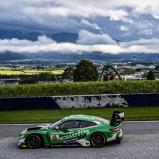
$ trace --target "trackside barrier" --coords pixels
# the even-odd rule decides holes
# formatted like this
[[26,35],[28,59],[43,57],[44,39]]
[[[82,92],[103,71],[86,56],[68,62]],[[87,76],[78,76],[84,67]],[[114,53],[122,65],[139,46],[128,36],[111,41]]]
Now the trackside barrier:
[[159,94],[148,93],[146,94],[109,94],[89,95],[79,95],[59,96],[38,97],[0,97],[0,110],[16,110],[35,109],[53,109],[74,108],[82,108],[111,107],[123,107],[132,106],[130,107],[137,106],[159,106]]

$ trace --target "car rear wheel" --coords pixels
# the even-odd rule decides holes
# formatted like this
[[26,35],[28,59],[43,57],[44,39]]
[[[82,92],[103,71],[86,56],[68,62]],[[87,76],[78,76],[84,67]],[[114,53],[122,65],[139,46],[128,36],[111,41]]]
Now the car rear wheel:
[[41,136],[35,135],[29,135],[26,139],[26,143],[28,147],[29,148],[34,149],[38,148],[42,145],[42,141],[40,137]]
[[94,133],[93,135],[92,133],[91,140],[91,145],[94,147],[100,147],[104,146],[106,142],[106,138],[104,134],[102,133]]

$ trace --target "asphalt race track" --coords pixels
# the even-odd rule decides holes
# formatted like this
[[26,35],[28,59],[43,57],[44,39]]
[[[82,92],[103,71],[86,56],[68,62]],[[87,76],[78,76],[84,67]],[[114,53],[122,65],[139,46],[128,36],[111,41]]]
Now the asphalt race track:
[[121,144],[109,144],[102,148],[93,148],[71,147],[49,148],[33,149],[17,149],[17,137],[20,131],[27,127],[31,127],[31,125],[0,125],[0,159],[159,159],[159,122],[155,122],[124,122],[123,125],[124,134],[124,138]]

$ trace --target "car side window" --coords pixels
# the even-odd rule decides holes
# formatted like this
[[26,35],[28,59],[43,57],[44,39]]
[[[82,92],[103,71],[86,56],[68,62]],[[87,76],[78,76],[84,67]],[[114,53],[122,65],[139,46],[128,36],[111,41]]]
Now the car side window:
[[79,128],[79,121],[68,121],[64,122],[59,125],[59,129],[64,130],[75,128]]
[[81,129],[82,128],[89,127],[97,125],[96,123],[88,121],[81,121],[80,124]]

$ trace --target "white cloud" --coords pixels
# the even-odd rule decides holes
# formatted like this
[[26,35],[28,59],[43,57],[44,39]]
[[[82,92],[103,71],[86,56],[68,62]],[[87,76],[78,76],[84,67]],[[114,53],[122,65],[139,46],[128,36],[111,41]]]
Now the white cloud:
[[[150,19],[157,20],[154,22],[158,23],[159,13],[159,0],[151,0],[135,0],[129,1],[131,0],[89,0],[0,0],[0,24],[6,24],[13,28],[12,26],[19,28],[23,27],[25,32],[26,27],[28,31],[39,31],[43,33],[43,34],[48,33],[67,32],[71,32],[76,33],[83,29],[91,31],[94,29],[94,32],[98,32],[101,30],[106,34],[99,34],[95,35],[89,34],[87,39],[82,33],[77,41],[81,44],[89,43],[90,44],[108,44],[109,39],[108,35],[112,35],[113,38],[121,40],[126,39],[133,39],[145,37],[158,37],[158,28],[156,25],[156,29],[147,23],[142,20],[146,17],[141,15],[150,15]],[[123,35],[126,37],[122,39]],[[119,31],[119,27],[122,32]],[[95,37],[98,40],[94,40]],[[153,19],[153,17],[157,19]],[[141,23],[139,22],[141,19]]]
[[129,29],[125,26],[121,25],[120,28],[121,31],[127,31]]
[[57,30],[55,29],[79,31],[78,30],[78,29],[82,29],[83,27],[79,22],[79,18],[82,19],[88,18],[86,22],[86,20],[82,20],[83,23],[88,26],[88,25],[97,29],[101,29],[100,28],[94,21],[94,23],[90,23],[89,18],[100,17],[107,17],[111,19],[112,20],[121,20],[128,16],[128,13],[124,10],[112,7],[112,6],[108,7],[110,2],[107,3],[102,1],[101,2],[97,2],[93,0],[92,1],[88,0],[84,1],[72,0],[67,1],[65,0],[22,0],[24,1],[18,0],[4,0],[6,1],[1,0],[0,11],[0,22],[5,23],[7,23],[15,25],[22,25],[31,26],[37,28],[47,28]]
[[151,35],[152,33],[152,28],[151,30],[152,26],[151,23],[150,23],[147,21],[141,21],[137,23],[137,27],[139,30],[139,34]]
[[141,45],[147,46],[154,45],[158,45],[159,43],[159,39],[158,38],[148,39],[142,39],[144,38],[137,40],[136,41],[124,42],[121,43],[122,46],[127,46],[138,45],[142,46]]
[[77,43],[82,44],[90,44],[88,45],[97,44],[114,44],[116,43],[109,35],[105,34],[95,34],[85,30],[81,30],[79,33],[79,37],[77,41]]
[[19,47],[23,46],[21,47],[25,46],[23,47],[28,46],[39,45],[52,44],[57,42],[45,36],[39,36],[37,41],[34,42],[29,40],[22,40],[14,38],[12,39],[0,39],[0,47],[2,47],[6,48],[12,46],[18,46],[16,47],[21,46]]
[[141,52],[148,53],[159,53],[159,39],[142,39],[135,41],[128,42],[100,44],[96,43],[97,44],[86,44],[64,43],[58,43],[55,41],[45,36],[40,36],[37,41],[24,40],[14,39],[8,39],[0,40],[0,52],[11,51],[9,52],[28,53],[48,52],[53,53],[53,52],[68,53],[75,53],[88,52],[99,51],[105,53],[110,53],[115,54],[127,52],[137,53]]
[[96,30],[101,30],[101,29],[98,25],[97,23],[92,23],[85,19],[81,19],[81,22],[80,23],[85,26],[87,26]]
[[106,16],[107,16],[112,20],[113,20],[117,21],[126,19],[128,17],[128,13],[125,11],[121,9],[117,10],[110,10],[106,11],[105,17]]
[[64,0],[26,0],[20,1],[22,0],[4,0],[6,1],[1,0],[1,7],[0,5],[1,12],[7,19],[7,15],[8,16],[18,20],[23,19],[28,20],[28,18],[34,18],[35,21],[37,19],[35,18],[43,17],[42,21],[46,22],[47,19],[44,19],[44,17],[48,17],[52,18],[57,16],[68,17],[96,17],[101,16],[108,17],[113,20],[121,20],[129,16],[130,16],[129,12],[121,8],[128,7],[132,8],[132,13],[135,14],[141,14],[146,13],[151,14],[155,17],[159,18],[159,1],[157,0],[150,1],[150,0],[138,0],[132,0],[134,1],[126,0],[107,0],[105,1],[101,0],[95,1],[97,0],[68,0],[70,1]]

